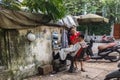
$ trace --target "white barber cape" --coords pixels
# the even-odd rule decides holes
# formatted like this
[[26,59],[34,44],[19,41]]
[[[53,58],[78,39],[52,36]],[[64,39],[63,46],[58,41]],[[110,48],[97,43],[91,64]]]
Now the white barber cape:
[[71,54],[71,56],[75,56],[79,49],[81,48],[80,43],[81,42],[78,42],[74,45],[72,45],[68,48],[64,48],[59,51],[59,53],[61,60],[65,60],[67,55],[67,54]]
[[67,55],[68,54],[72,54],[70,55],[74,57],[77,53],[78,51],[82,46],[82,48],[86,48],[88,46],[84,40],[80,42],[75,43],[77,44],[72,45],[68,48],[64,48],[59,51],[59,53],[61,60],[65,60]]

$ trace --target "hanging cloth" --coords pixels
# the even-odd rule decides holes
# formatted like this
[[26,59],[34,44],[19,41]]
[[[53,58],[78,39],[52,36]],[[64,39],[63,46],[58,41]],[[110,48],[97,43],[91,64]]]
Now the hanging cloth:
[[62,41],[61,47],[63,48],[67,48],[68,46],[68,38],[67,34],[68,34],[67,30],[64,29],[62,32],[61,43]]

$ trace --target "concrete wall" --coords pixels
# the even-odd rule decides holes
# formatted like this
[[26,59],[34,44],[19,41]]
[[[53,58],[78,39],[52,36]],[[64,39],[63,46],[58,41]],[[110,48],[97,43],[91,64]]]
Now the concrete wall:
[[[37,73],[37,67],[40,66],[47,64],[51,64],[52,58],[52,32],[58,32],[59,36],[59,41],[61,38],[61,30],[64,28],[52,26],[40,26],[38,27],[29,29],[13,30],[5,30],[4,32],[5,34],[4,41],[5,39],[4,44],[5,42],[4,47],[4,51],[1,51],[5,53],[4,59],[6,59],[6,63],[8,67],[9,70],[13,72],[11,73],[15,76],[13,77],[15,80],[19,79],[18,80],[27,76],[33,75]],[[31,42],[28,40],[27,39],[27,35],[30,30],[34,35],[35,33],[36,39],[36,40]]]

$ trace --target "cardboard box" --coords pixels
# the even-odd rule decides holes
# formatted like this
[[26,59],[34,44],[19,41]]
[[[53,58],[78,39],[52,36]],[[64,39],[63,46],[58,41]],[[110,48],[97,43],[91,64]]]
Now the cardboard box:
[[48,65],[40,66],[38,67],[38,71],[39,75],[44,75],[48,74],[53,71],[53,66],[49,64]]

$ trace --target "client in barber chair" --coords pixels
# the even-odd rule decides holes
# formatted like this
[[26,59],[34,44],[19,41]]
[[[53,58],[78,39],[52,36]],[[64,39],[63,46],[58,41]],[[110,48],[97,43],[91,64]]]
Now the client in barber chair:
[[74,66],[74,59],[76,55],[80,48],[82,48],[84,45],[84,48],[88,46],[87,45],[83,43],[86,43],[82,40],[84,40],[84,35],[82,34],[80,34],[77,39],[78,39],[78,42],[77,43],[73,45],[68,48],[64,48],[59,51],[56,55],[54,54],[53,53],[53,58],[54,60],[59,58],[63,61],[70,60],[71,64],[69,70],[68,71],[72,73],[73,72],[75,71]]

